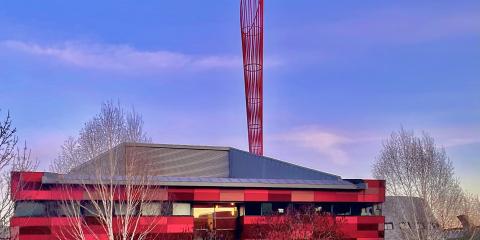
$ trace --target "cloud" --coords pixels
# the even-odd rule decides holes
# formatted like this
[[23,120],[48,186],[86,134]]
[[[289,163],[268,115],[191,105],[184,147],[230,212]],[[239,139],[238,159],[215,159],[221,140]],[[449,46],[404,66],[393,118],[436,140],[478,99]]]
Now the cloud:
[[241,56],[200,56],[168,51],[148,51],[136,49],[127,45],[111,45],[77,42],[67,42],[56,45],[44,45],[21,41],[9,40],[0,42],[0,46],[27,54],[53,59],[77,67],[89,69],[118,71],[123,72],[156,72],[182,69],[197,70],[222,69],[238,68],[242,66],[242,61]]
[[286,143],[290,146],[296,146],[312,150],[322,155],[332,162],[343,166],[349,162],[349,157],[347,152],[344,148],[346,144],[352,143],[354,140],[336,133],[326,131],[314,126],[308,127],[301,127],[288,132],[275,135],[271,138],[275,141]]

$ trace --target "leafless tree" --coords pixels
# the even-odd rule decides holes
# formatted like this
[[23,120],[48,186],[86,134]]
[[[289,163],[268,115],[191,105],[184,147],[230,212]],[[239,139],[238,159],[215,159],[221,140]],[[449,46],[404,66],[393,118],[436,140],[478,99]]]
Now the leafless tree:
[[[144,152],[135,150],[135,143],[150,141],[142,129],[143,123],[141,116],[134,111],[126,113],[119,105],[114,105],[111,101],[103,104],[100,113],[85,124],[81,130],[78,138],[68,138],[62,147],[62,152],[52,165],[52,170],[66,174],[62,176],[68,184],[62,184],[62,192],[66,193],[59,208],[61,216],[67,216],[68,225],[61,228],[57,235],[59,239],[67,239],[82,240],[86,239],[137,240],[150,239],[156,237],[153,230],[160,224],[161,218],[157,215],[163,215],[168,212],[171,205],[168,201],[167,189],[155,184],[147,166],[143,168],[137,163],[146,161]],[[123,142],[130,142],[128,149]]]
[[16,145],[18,141],[18,139],[15,134],[17,129],[12,126],[12,121],[9,111],[7,115],[3,121],[0,121],[0,169],[2,169],[9,164],[14,157]]
[[143,129],[143,117],[133,109],[130,111],[125,111],[119,103],[116,104],[112,101],[108,101],[102,104],[100,112],[90,120],[86,122],[80,131],[78,137],[70,137],[65,141],[61,147],[61,152],[58,157],[54,160],[50,166],[51,171],[59,173],[66,173],[75,167],[89,160],[94,158],[100,154],[109,150],[113,146],[117,145],[123,142],[135,142],[139,143],[151,141]]
[[[125,149],[121,145],[114,147],[100,155],[64,176],[65,180],[74,181],[75,184],[64,184],[62,190],[67,193],[60,207],[63,215],[68,216],[69,225],[60,230],[58,239],[70,239],[77,240],[92,239],[131,240],[158,239],[154,230],[161,222],[161,215],[167,215],[171,210],[171,204],[168,200],[167,188],[156,185],[154,179],[146,166],[139,175],[139,166],[133,166],[138,162],[143,162],[143,153],[137,151],[133,148]],[[103,230],[100,235],[98,231],[99,227]]]
[[[403,239],[442,239],[443,229],[459,225],[457,218],[462,201],[462,190],[454,174],[454,168],[444,149],[436,145],[433,138],[426,133],[419,137],[413,133],[402,128],[397,132],[393,132],[388,140],[384,141],[380,154],[373,166],[373,173],[374,177],[387,180],[387,195],[394,196],[404,196],[407,201],[393,205],[398,209],[394,208],[404,225],[401,230],[403,235]],[[421,199],[421,207],[416,199]]]
[[0,237],[10,237],[9,230],[9,222],[14,210],[14,205],[10,197],[10,173],[13,171],[31,171],[37,169],[38,165],[38,162],[31,159],[31,151],[28,149],[26,144],[21,148],[17,146],[18,138],[16,135],[16,129],[12,124],[12,120],[10,114],[8,113],[4,120],[0,122],[0,197],[1,195],[0,204]]

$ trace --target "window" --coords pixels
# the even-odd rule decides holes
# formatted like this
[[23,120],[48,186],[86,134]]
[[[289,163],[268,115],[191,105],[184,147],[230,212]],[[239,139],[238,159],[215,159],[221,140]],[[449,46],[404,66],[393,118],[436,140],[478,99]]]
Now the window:
[[351,215],[358,216],[372,216],[373,214],[373,206],[372,204],[356,203],[352,203],[351,206]]
[[142,203],[141,208],[141,215],[144,216],[157,216],[162,215],[162,203],[158,202],[151,202],[149,203]]
[[137,215],[138,212],[136,206],[137,208],[137,204],[133,203],[134,204],[120,203],[115,203],[114,205],[114,209],[115,215],[120,216],[125,216],[127,215],[132,216]]
[[80,216],[80,205],[76,202],[70,202],[50,201],[52,202],[48,202],[48,208],[47,208],[49,217],[50,216],[57,217],[65,217]]
[[315,204],[315,207],[316,211],[327,213],[331,213],[332,211],[332,205],[327,203],[321,203],[319,204]]
[[334,205],[333,206],[333,213],[336,215],[351,215],[351,206],[348,204],[336,204]]
[[381,216],[382,214],[382,205],[380,204],[377,204],[373,205],[373,207],[374,210],[373,211],[375,216]]
[[261,209],[261,204],[259,203],[245,203],[245,215],[250,216],[260,216],[262,212]]
[[393,230],[394,226],[393,228],[393,223],[391,222],[387,222],[389,223],[385,223],[385,225],[384,229],[387,230]]
[[262,203],[261,206],[261,215],[263,216],[272,215],[273,213],[273,208],[272,203]]
[[98,217],[102,211],[105,215],[105,209],[103,204],[101,203],[94,204],[93,202],[84,202],[86,203],[82,204],[82,212],[83,216],[90,217]]
[[239,216],[245,216],[245,206],[240,206],[239,209]]
[[191,214],[191,207],[190,203],[173,203],[173,208],[172,215],[177,216],[190,216]]
[[46,203],[44,202],[17,202],[15,205],[14,216],[17,217],[37,217],[46,216],[47,214],[47,210]]

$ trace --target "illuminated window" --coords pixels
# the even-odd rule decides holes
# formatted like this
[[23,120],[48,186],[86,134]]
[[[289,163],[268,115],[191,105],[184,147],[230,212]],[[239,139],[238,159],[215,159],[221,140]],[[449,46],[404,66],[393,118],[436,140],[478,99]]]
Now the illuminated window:
[[393,228],[393,223],[389,222],[387,223],[385,223],[385,230],[393,230],[394,226]]
[[190,216],[191,214],[191,207],[190,203],[173,203],[173,210],[172,215],[177,216]]

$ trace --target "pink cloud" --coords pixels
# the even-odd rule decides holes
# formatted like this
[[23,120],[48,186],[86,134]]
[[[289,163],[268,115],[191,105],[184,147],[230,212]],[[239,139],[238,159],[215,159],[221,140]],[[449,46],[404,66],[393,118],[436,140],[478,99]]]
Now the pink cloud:
[[180,69],[200,70],[217,69],[241,68],[242,64],[241,56],[200,56],[168,51],[147,51],[136,49],[127,45],[110,45],[90,43],[74,42],[67,42],[56,45],[43,45],[35,43],[9,40],[0,42],[0,45],[23,53],[52,59],[77,67],[89,69],[118,71],[121,72],[156,72]]

